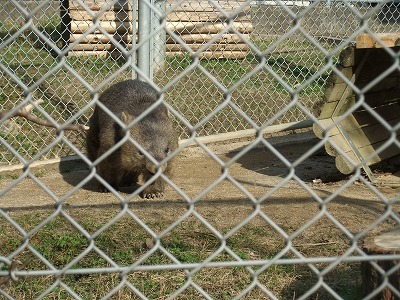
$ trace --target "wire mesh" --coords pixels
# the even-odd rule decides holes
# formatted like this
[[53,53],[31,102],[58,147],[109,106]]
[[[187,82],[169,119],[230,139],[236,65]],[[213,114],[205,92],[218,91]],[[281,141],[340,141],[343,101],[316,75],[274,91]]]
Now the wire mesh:
[[[3,110],[10,110],[9,114],[33,104],[32,114],[52,122],[56,128],[43,127],[21,118],[4,118],[0,123],[1,164],[22,163],[22,171],[0,177],[0,295],[5,299],[312,299],[370,299],[386,290],[400,298],[399,285],[393,280],[399,273],[399,252],[368,253],[363,244],[367,237],[399,225],[398,191],[378,188],[365,177],[362,168],[366,160],[354,164],[354,172],[333,183],[323,182],[317,178],[336,168],[322,152],[330,137],[308,142],[276,143],[261,133],[266,127],[310,119],[318,124],[320,108],[330,74],[336,72],[340,54],[361,33],[398,32],[399,9],[396,2],[334,1],[191,1],[144,2],[152,11],[150,36],[137,41],[137,2],[120,0],[18,1],[0,1],[0,103]],[[104,181],[96,171],[99,162],[92,162],[85,156],[85,136],[81,132],[62,130],[63,123],[86,125],[100,94],[115,82],[137,76],[150,82],[157,90],[168,107],[182,141],[177,152],[177,174],[171,179],[159,169],[150,181],[160,177],[169,188],[163,199],[143,200],[138,196],[148,182],[138,189],[118,191],[106,184],[110,193],[98,193],[92,182]],[[253,128],[256,136],[233,151],[220,152],[197,137],[239,131]],[[364,101],[363,94],[370,88],[367,83],[363,90],[348,82],[361,101],[357,104],[386,127],[389,137],[372,155],[392,146],[400,148],[397,139],[398,121],[386,122]],[[76,154],[81,161],[61,161],[58,172],[33,168],[36,161]],[[150,74],[139,69],[136,52],[151,43],[150,61],[153,65]],[[381,279],[367,293],[362,270],[369,266]],[[390,72],[399,71],[398,53],[387,49],[393,63]],[[337,123],[349,116],[355,109],[349,109]],[[369,85],[378,85],[381,78],[374,78]],[[381,262],[393,263],[386,269]]]

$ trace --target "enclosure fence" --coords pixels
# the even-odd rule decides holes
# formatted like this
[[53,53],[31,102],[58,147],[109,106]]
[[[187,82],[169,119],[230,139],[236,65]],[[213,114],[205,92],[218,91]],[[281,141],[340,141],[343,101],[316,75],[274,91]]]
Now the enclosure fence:
[[[22,166],[19,173],[0,175],[0,294],[3,299],[364,299],[371,299],[385,292],[400,298],[398,281],[400,252],[396,249],[383,252],[368,252],[363,245],[367,237],[399,225],[397,190],[383,191],[366,177],[363,168],[369,158],[353,163],[354,171],[335,185],[300,175],[310,167],[305,164],[319,155],[327,162],[331,157],[321,155],[330,139],[325,134],[296,156],[290,150],[293,144],[275,145],[264,134],[269,128],[300,128],[299,124],[321,124],[319,117],[325,100],[327,83],[331,74],[339,76],[359,98],[356,106],[345,111],[334,125],[339,124],[357,108],[367,112],[382,124],[390,137],[373,151],[375,156],[389,147],[400,148],[397,136],[399,121],[387,122],[366,103],[364,95],[390,73],[400,71],[398,48],[378,45],[392,59],[390,68],[361,88],[343,76],[338,65],[340,53],[354,44],[357,36],[366,33],[373,37],[382,32],[399,32],[399,6],[394,2],[336,1],[236,1],[198,0],[140,1],[122,0],[0,1],[0,105],[5,114],[0,121],[1,167],[18,164]],[[96,164],[86,157],[84,132],[65,130],[68,124],[86,125],[101,92],[116,82],[130,78],[137,78],[150,83],[161,95],[161,101],[167,105],[181,140],[179,148],[167,158],[188,163],[177,169],[177,179],[169,178],[159,170],[152,179],[162,178],[170,190],[163,199],[145,200],[138,197],[143,188],[124,193],[109,187],[109,194],[85,188],[94,180],[102,180],[96,171]],[[199,137],[249,131],[255,135],[240,148],[223,157]],[[71,156],[76,159],[60,171],[68,174],[62,178],[32,168],[37,161]],[[51,123],[52,127],[45,127],[25,119],[10,116],[30,106],[32,114]],[[234,172],[246,165],[256,178]],[[366,282],[368,267],[380,278]],[[359,198],[348,196],[348,189],[358,188]],[[280,166],[286,172],[270,174],[273,166]],[[332,143],[334,150],[351,160],[341,148]],[[193,143],[203,155],[198,158],[193,152]],[[82,177],[71,179],[75,171]],[[77,171],[73,164],[85,166]]]

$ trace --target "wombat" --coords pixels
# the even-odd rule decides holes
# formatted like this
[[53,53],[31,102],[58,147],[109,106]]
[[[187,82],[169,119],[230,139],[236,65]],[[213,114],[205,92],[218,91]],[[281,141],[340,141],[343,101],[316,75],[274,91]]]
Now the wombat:
[[[157,167],[137,148],[131,142],[127,141],[96,165],[98,174],[114,188],[135,184],[140,180],[147,182],[157,171]],[[178,148],[178,137],[170,118],[169,111],[164,105],[160,104],[129,129],[130,136],[150,155],[159,163]],[[147,83],[137,80],[126,80],[113,85],[100,95],[99,100],[104,105],[125,124],[129,124],[143,112],[159,99],[159,93]],[[86,140],[87,153],[90,160],[94,161],[117,143],[125,136],[126,132],[113,118],[96,104],[92,117],[90,117]],[[164,182],[161,178],[157,178],[154,182],[144,189],[140,196],[147,198],[161,197],[165,189]],[[174,165],[173,158],[161,166],[163,173],[168,177],[172,177]],[[102,192],[108,190],[101,185]]]

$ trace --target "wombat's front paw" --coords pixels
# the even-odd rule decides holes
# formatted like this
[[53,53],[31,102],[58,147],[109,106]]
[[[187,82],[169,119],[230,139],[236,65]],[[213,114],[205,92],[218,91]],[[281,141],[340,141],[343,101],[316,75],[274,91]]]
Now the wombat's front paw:
[[163,191],[159,190],[153,186],[150,186],[146,188],[141,194],[142,197],[148,199],[153,199],[158,197],[162,197],[163,195]]
[[109,191],[103,184],[99,184],[98,187],[99,192],[104,193],[108,193]]

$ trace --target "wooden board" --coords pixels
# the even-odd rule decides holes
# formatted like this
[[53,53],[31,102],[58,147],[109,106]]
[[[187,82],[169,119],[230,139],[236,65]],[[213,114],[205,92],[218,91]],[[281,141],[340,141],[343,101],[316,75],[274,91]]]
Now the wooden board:
[[360,49],[365,48],[374,48],[391,47],[400,46],[400,33],[377,33],[373,36],[369,34],[365,33],[358,35],[356,39],[356,48]]

